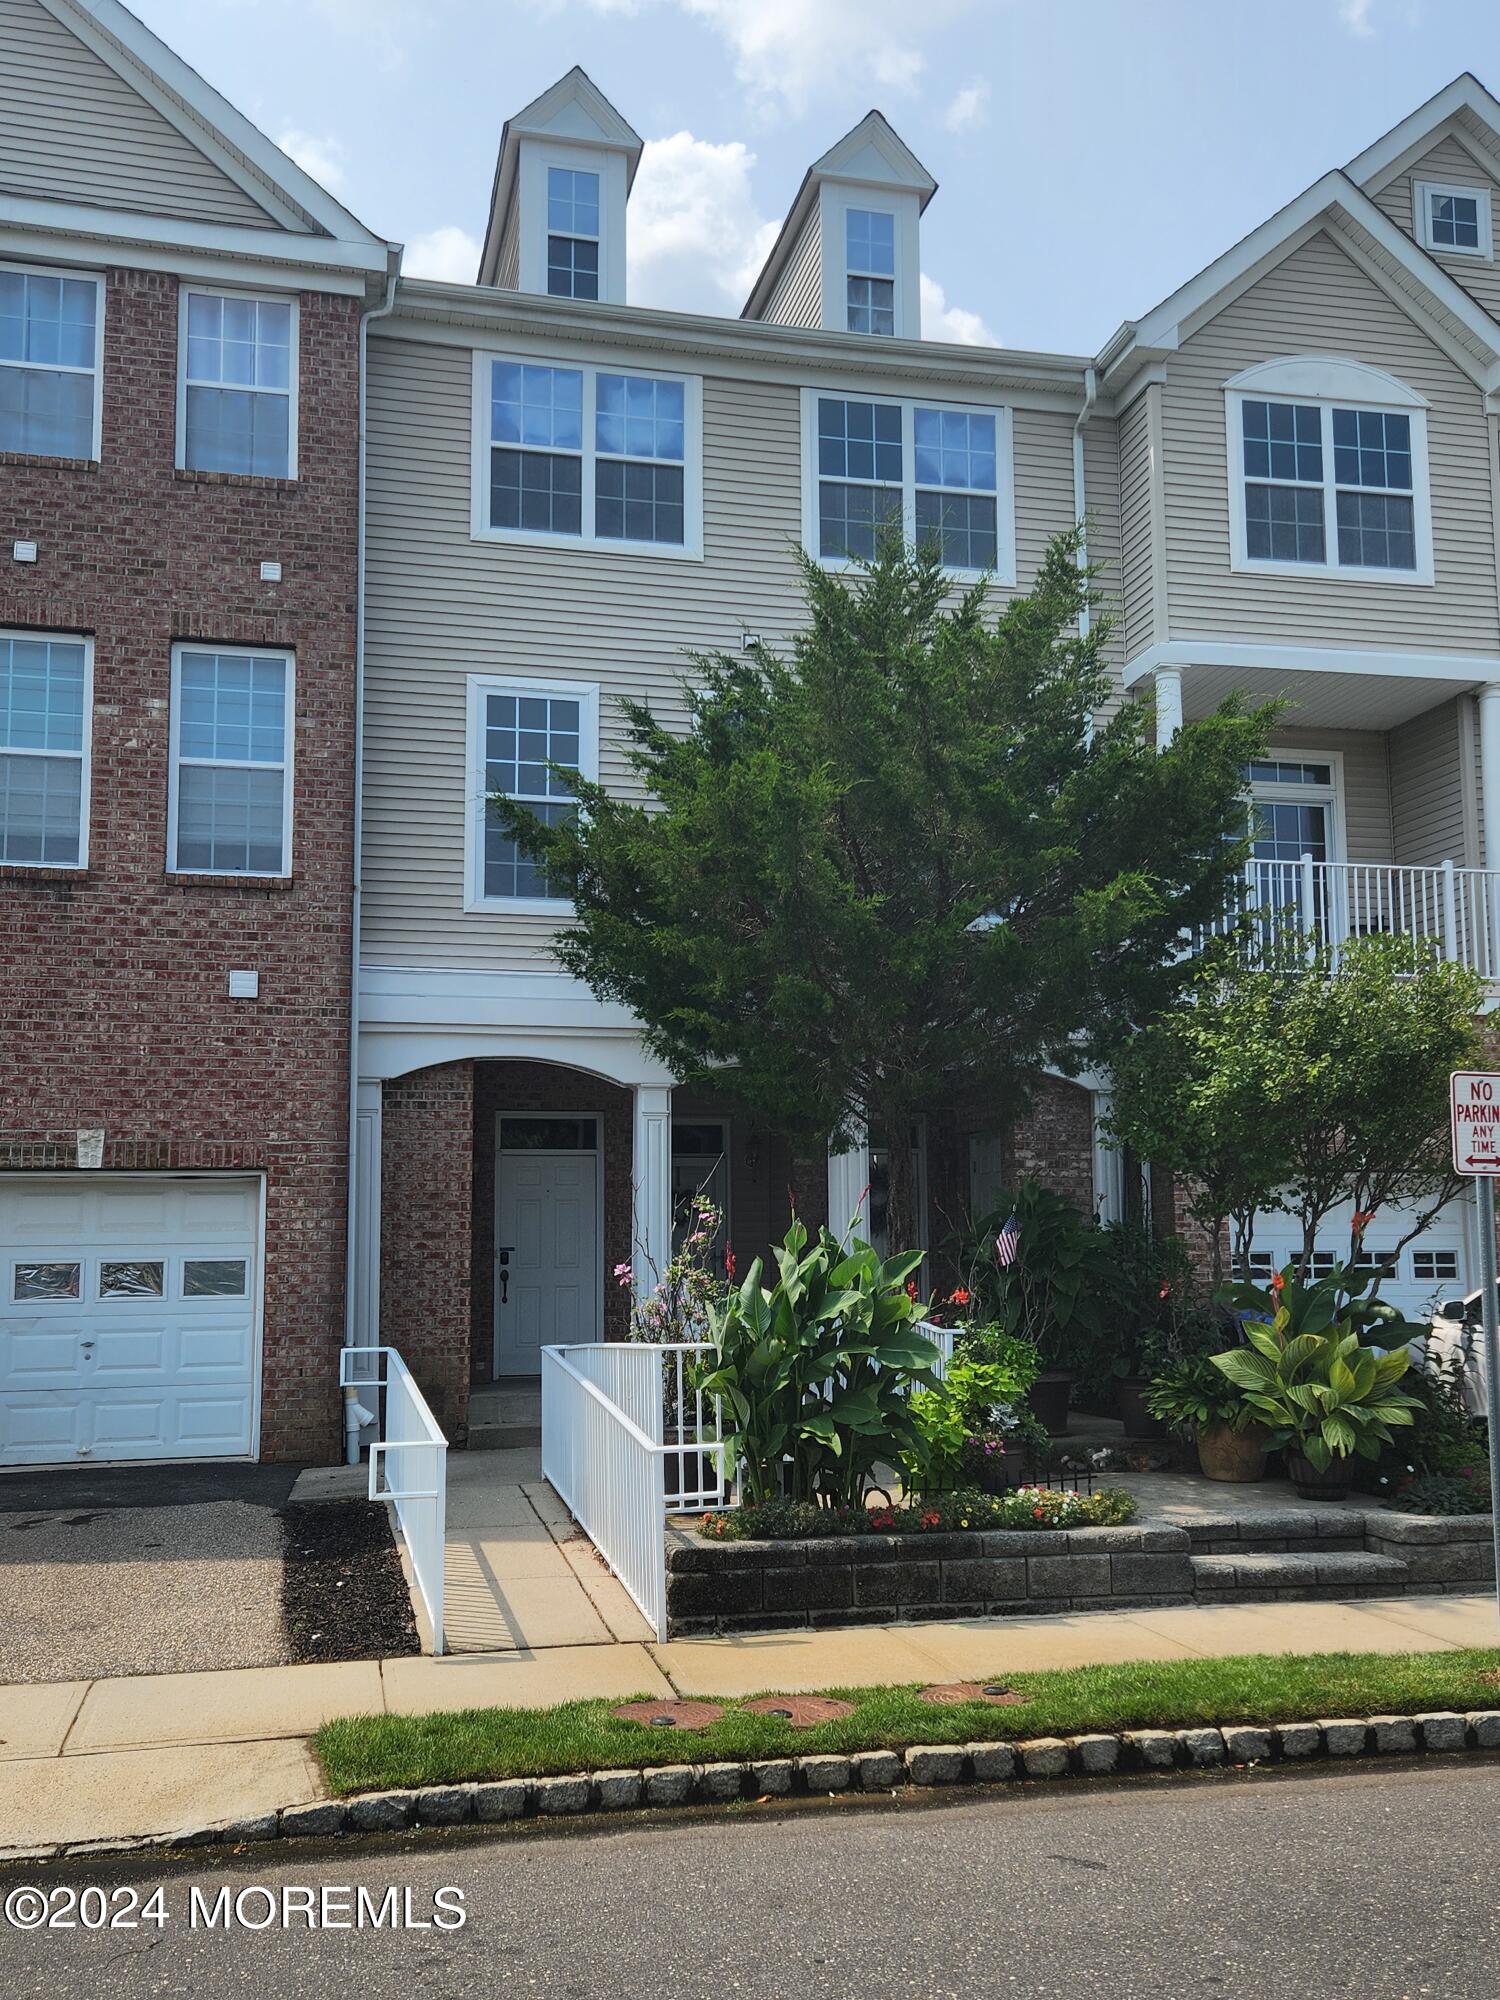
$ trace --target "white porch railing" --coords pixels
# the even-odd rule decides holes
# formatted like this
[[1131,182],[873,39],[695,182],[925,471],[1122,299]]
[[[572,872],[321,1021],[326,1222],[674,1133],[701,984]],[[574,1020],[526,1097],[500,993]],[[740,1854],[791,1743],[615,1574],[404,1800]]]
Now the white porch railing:
[[1434,866],[1325,862],[1306,855],[1295,861],[1252,860],[1247,866],[1232,915],[1250,915],[1262,949],[1271,963],[1297,964],[1304,955],[1309,934],[1322,941],[1337,962],[1340,947],[1350,939],[1373,935],[1392,935],[1426,942],[1435,957],[1463,964],[1487,980],[1500,980],[1500,870],[1461,868],[1447,861]]
[[699,1346],[604,1342],[542,1349],[542,1471],[663,1641],[666,1637],[665,1519],[668,1512],[699,1512],[729,1504],[717,1454],[720,1437],[718,1410],[688,1385],[688,1357],[707,1350]]
[[369,1499],[392,1502],[431,1628],[433,1653],[444,1653],[444,1558],[446,1515],[446,1440],[416,1382],[395,1347],[383,1346],[346,1347],[341,1351],[340,1386],[366,1392],[380,1405],[381,1436],[369,1446]]
[[927,1320],[917,1322],[917,1331],[933,1342],[938,1348],[940,1357],[932,1372],[939,1381],[945,1377],[953,1355],[955,1329],[943,1327]]

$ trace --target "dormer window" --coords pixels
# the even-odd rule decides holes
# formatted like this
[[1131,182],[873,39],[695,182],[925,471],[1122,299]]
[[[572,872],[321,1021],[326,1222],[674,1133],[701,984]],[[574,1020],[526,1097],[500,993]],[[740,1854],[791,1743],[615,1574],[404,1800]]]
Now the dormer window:
[[592,300],[599,299],[600,205],[600,176],[593,172],[549,165],[547,172],[547,290],[550,295]]
[[893,335],[895,330],[895,218],[892,212],[850,208],[846,210],[847,327],[850,332]]
[[1490,189],[1483,187],[1455,185],[1418,181],[1413,186],[1414,204],[1419,239],[1423,246],[1438,253],[1489,258],[1493,257]]

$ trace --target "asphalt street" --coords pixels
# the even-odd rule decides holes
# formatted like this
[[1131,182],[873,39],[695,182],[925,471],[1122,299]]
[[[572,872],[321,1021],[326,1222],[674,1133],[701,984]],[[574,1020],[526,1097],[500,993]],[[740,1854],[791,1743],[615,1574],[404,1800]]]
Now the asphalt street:
[[[782,1995],[878,2000],[987,1995],[1074,2000],[1307,2000],[1491,2000],[1500,1988],[1499,1768],[1474,1762],[1329,1773],[1175,1778],[1124,1786],[987,1795],[928,1805],[909,1800],[566,1827],[247,1851],[222,1862],[69,1863],[0,1872],[0,1900],[30,1882],[67,1911],[62,1885],[104,1892],[81,1897],[74,1918],[160,1891],[166,1922],[133,1929],[0,1929],[0,1996],[47,1992],[49,2000],[254,1994],[260,2000],[535,1993],[584,2000],[619,1994],[642,2000],[779,2000]],[[391,1884],[423,1923],[463,1892],[463,1928],[309,1930],[297,1907],[327,1888],[332,1915],[352,1919],[362,1887],[375,1910]],[[223,1904],[262,1929],[189,1927],[192,1890],[206,1913]],[[280,1927],[280,1898],[294,1891],[290,1928]]]

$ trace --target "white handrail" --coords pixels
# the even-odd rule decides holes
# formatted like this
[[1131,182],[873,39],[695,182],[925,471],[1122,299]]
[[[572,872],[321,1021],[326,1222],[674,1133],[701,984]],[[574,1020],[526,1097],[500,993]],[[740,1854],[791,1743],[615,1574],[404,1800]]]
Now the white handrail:
[[1435,865],[1319,861],[1306,853],[1297,860],[1253,859],[1247,864],[1230,912],[1210,929],[1223,933],[1237,918],[1250,917],[1260,947],[1274,965],[1283,956],[1288,969],[1305,961],[1309,938],[1326,946],[1336,965],[1342,946],[1351,939],[1373,935],[1399,936],[1425,943],[1436,958],[1463,964],[1487,980],[1500,980],[1500,870],[1458,867],[1448,860]]
[[[444,1611],[447,1441],[412,1375],[394,1346],[368,1345],[341,1349],[340,1387],[371,1390],[383,1404],[382,1437],[370,1444],[368,1494],[371,1501],[389,1501],[393,1506],[431,1628],[433,1653],[445,1652]],[[401,1484],[391,1484],[390,1472],[393,1452]],[[365,1372],[357,1372],[356,1356],[366,1364]]]

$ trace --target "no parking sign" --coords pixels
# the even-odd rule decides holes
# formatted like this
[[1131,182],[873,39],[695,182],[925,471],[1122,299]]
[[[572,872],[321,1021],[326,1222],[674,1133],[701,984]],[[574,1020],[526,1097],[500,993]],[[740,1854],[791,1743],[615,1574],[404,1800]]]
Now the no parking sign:
[[1500,1178],[1500,1073],[1456,1072],[1450,1078],[1452,1153],[1455,1171],[1463,1176]]
[[1475,1178],[1478,1204],[1481,1289],[1485,1351],[1493,1533],[1496,1561],[1496,1604],[1500,1606],[1500,1351],[1500,1314],[1497,1310],[1497,1261],[1494,1181],[1500,1177],[1500,1073],[1455,1071],[1450,1077],[1452,1156],[1456,1173]]

